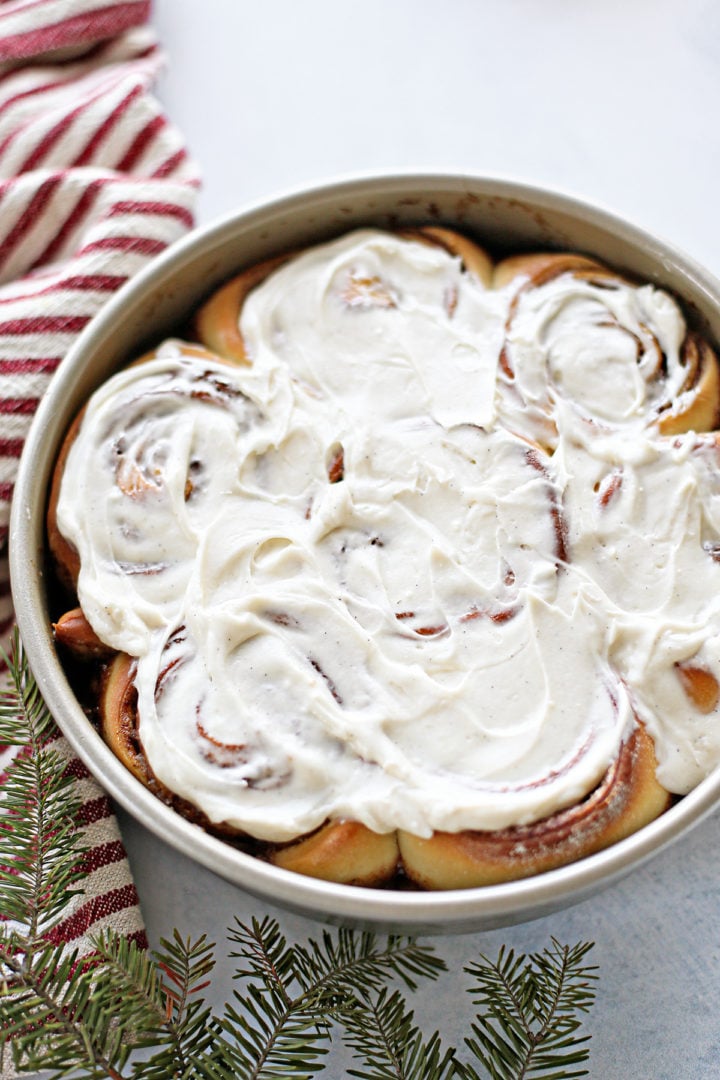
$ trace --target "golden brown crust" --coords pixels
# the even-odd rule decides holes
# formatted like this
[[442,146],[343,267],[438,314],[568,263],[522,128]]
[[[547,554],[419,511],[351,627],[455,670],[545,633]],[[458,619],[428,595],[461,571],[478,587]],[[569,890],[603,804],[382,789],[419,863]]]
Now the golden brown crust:
[[309,876],[339,883],[370,886],[381,884],[393,878],[398,870],[399,853],[396,833],[377,834],[357,822],[327,822],[312,834],[270,851],[269,861],[282,868]]
[[519,278],[525,279],[528,286],[537,287],[564,273],[570,273],[582,277],[618,277],[605,266],[596,260],[580,254],[569,252],[560,253],[550,252],[542,252],[509,256],[495,265],[492,276],[492,283],[495,288],[502,288]]
[[105,741],[124,765],[145,785],[149,785],[151,775],[139,739],[137,729],[137,692],[134,685],[135,660],[126,654],[118,653],[106,669],[102,683],[100,702],[101,733]]
[[676,663],[675,668],[681,684],[688,698],[701,713],[708,714],[716,709],[720,696],[720,686],[712,672],[697,664],[690,662]]
[[56,643],[69,651],[79,659],[89,660],[108,659],[115,655],[115,651],[98,637],[79,606],[62,615],[58,622],[53,624],[53,632]]
[[62,479],[68,455],[80,428],[84,411],[80,411],[73,421],[62,444],[54,469],[51,483],[46,520],[46,527],[49,550],[56,574],[60,582],[67,591],[73,594],[76,590],[80,566],[79,555],[74,546],[67,541],[58,528],[57,519],[57,507]]
[[476,277],[487,287],[491,287],[493,275],[493,261],[484,248],[466,236],[450,228],[438,226],[422,226],[415,229],[401,230],[400,235],[441,247],[449,253],[460,258],[465,270]]
[[716,354],[709,344],[695,333],[690,332],[687,336],[683,347],[684,359],[689,372],[685,388],[687,395],[679,399],[679,403],[662,414],[659,421],[660,432],[664,435],[678,435],[689,431],[708,432],[715,430],[720,422],[720,368]]
[[241,364],[251,363],[239,325],[239,313],[249,292],[263,281],[276,269],[291,257],[290,252],[248,267],[213,293],[196,314],[194,328],[200,341],[220,357]]
[[659,816],[670,805],[671,797],[655,778],[657,764],[653,741],[643,726],[639,723],[599,786],[581,803],[532,825],[514,827],[494,832],[467,831],[454,834],[437,832],[428,840],[400,831],[398,839],[403,866],[409,878],[424,889],[449,889],[482,886],[531,876],[583,858],[624,838]]

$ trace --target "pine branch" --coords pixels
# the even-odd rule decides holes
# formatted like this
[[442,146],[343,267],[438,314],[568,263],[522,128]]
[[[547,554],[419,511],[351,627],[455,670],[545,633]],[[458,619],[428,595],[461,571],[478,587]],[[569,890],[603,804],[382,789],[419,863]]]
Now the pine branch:
[[30,965],[14,955],[3,954],[4,966],[16,975],[20,991],[0,999],[3,1041],[11,1040],[13,1061],[19,1070],[34,1072],[40,1069],[53,1069],[53,1079],[82,1072],[85,1077],[121,1080],[119,1070],[127,1056],[112,1014],[108,1014],[96,1000],[94,972],[83,965],[76,950],[63,950],[55,945],[46,945],[44,949],[36,949]]
[[[530,1074],[542,1076],[546,1080],[570,1080],[587,1075],[587,1070],[575,1068],[588,1060],[590,1035],[578,1035],[582,1023],[577,1013],[587,1013],[594,1002],[595,968],[583,964],[584,960],[592,945],[585,942],[572,947],[562,945],[553,938],[552,947],[529,957],[501,949],[497,962],[493,963],[484,956],[479,963],[469,965],[464,969],[478,981],[469,993],[479,994],[472,1000],[482,1009],[472,1027],[474,1037],[465,1040],[468,1047],[494,1080],[521,1080]],[[468,1065],[460,1065],[458,1074],[465,1080],[478,1080],[477,1073]]]
[[8,665],[10,687],[0,693],[0,743],[22,747],[7,769],[7,778],[0,789],[0,843],[2,847],[2,863],[0,867],[0,911],[21,928],[26,949],[32,950],[49,932],[62,915],[68,903],[80,890],[73,887],[81,880],[83,854],[76,842],[75,823],[79,802],[72,792],[72,778],[66,772],[65,763],[49,742],[57,735],[53,720],[40,695],[15,631],[10,657],[3,656]]
[[355,1008],[348,1008],[342,1015],[346,1043],[355,1051],[354,1056],[364,1062],[364,1069],[348,1069],[348,1075],[367,1080],[446,1080],[455,1075],[455,1049],[443,1050],[437,1030],[427,1040],[413,1022],[414,1014],[408,1011],[403,997],[397,990],[390,993],[384,986],[376,996],[358,995],[355,1001]]
[[135,1063],[132,1077],[145,1080],[167,1080],[171,1078],[194,1078],[200,1076],[202,1063],[206,1056],[214,1057],[217,1041],[222,1038],[222,1027],[214,1018],[201,993],[210,983],[209,977],[215,965],[213,946],[204,936],[194,942],[182,938],[176,929],[172,940],[161,940],[162,951],[153,954],[154,962],[145,955],[150,979],[154,978],[148,998],[152,1009],[160,1008],[160,1015],[156,1014],[154,1027],[149,1024],[148,1035],[139,1045],[153,1045],[156,1051],[147,1061]]
[[69,902],[83,890],[75,887],[83,876],[84,848],[77,842],[76,817],[79,806],[63,759],[52,746],[57,732],[31,673],[16,631],[10,656],[4,656],[8,669],[9,686],[0,693],[0,741],[21,748],[8,766],[0,792],[0,840],[3,849],[0,870],[0,910],[7,921],[0,936],[0,1044],[5,1045],[12,1035],[12,1053],[16,1066],[31,1069],[46,1067],[49,1060],[64,1062],[56,1076],[68,1075],[68,1062],[81,1062],[88,1077],[115,1076],[111,1021],[92,1005],[92,975],[76,954],[50,943],[52,931],[64,917]]
[[247,926],[238,922],[230,938],[242,947],[240,953],[230,954],[246,962],[235,974],[247,982],[244,997],[235,991],[235,1006],[228,1005],[223,1024],[230,1048],[226,1063],[234,1065],[241,1080],[287,1076],[313,1078],[321,1068],[331,1035],[330,1022],[358,1010],[356,995],[360,989],[369,994],[379,989],[394,975],[411,988],[419,977],[435,977],[446,965],[428,948],[405,938],[390,937],[381,949],[374,934],[339,929],[334,935],[325,930],[320,941],[289,947],[276,922],[268,918]]
[[380,948],[376,933],[340,928],[333,935],[324,930],[321,942],[311,940],[306,947],[296,946],[294,950],[294,967],[302,984],[306,984],[320,977],[341,992],[352,992],[359,987],[368,991],[380,989],[390,976],[396,977],[410,990],[416,990],[420,979],[436,979],[446,968],[445,961],[438,957],[431,946],[419,944],[415,939],[398,935],[389,935]]
[[322,994],[321,976],[314,980],[298,970],[295,949],[289,946],[276,921],[267,917],[248,926],[236,921],[236,926],[230,933],[230,940],[242,947],[240,952],[231,952],[231,957],[245,961],[245,965],[238,968],[234,977],[246,981],[245,995],[234,992],[234,1003],[227,1004],[223,1024],[227,1040],[224,1046],[223,1064],[240,1080],[293,1076],[301,1080],[309,1080],[319,1072],[330,1041],[330,1019],[337,1004],[331,993]]

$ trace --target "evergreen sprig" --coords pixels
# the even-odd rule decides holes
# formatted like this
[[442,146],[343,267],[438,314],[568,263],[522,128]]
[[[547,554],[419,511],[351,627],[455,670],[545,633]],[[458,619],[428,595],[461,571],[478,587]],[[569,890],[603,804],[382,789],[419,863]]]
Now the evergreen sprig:
[[[405,937],[339,929],[302,944],[289,944],[274,918],[235,923],[229,932],[238,985],[222,1016],[215,1016],[204,998],[215,964],[214,946],[205,939],[184,939],[177,931],[153,953],[109,929],[93,937],[89,956],[62,945],[59,927],[73,898],[81,894],[85,852],[75,830],[79,805],[62,756],[53,748],[57,733],[16,636],[8,659],[8,688],[0,693],[0,743],[20,747],[0,787],[0,1058],[9,1051],[18,1072],[51,1071],[53,1077],[123,1080],[305,1080],[323,1073],[333,1034],[340,1030],[357,1064],[347,1074],[365,1080],[480,1080],[473,1064],[461,1061],[455,1048],[444,1048],[438,1031],[426,1038],[404,999],[422,980],[438,978],[447,968],[431,947]],[[484,958],[464,969],[476,981],[469,989],[479,1010],[465,1044],[477,1062],[493,1080],[519,1080],[528,1076],[564,1080],[586,1075],[576,1067],[588,1060],[588,1035],[581,1034],[581,1018],[593,1005],[595,970],[584,963],[591,945],[563,946],[553,939],[551,948],[527,958],[502,949],[496,963]]]
[[72,792],[72,778],[65,773],[64,762],[51,743],[56,730],[26,660],[19,638],[15,632],[11,655],[4,658],[8,666],[8,687],[0,692],[0,744],[20,747],[11,768],[11,782],[4,786],[0,822],[0,887],[3,893],[2,915],[22,927],[24,938],[35,942],[49,933],[70,899],[78,892],[83,870],[83,856],[76,843],[75,820],[78,804]]
[[384,987],[376,994],[358,992],[355,1001],[356,1008],[347,1012],[342,1018],[347,1043],[364,1063],[363,1068],[348,1069],[348,1075],[368,1080],[446,1080],[456,1075],[455,1049],[443,1049],[438,1031],[426,1039],[414,1020],[414,1014],[409,1011],[401,993]]
[[[71,900],[81,892],[84,852],[76,840],[75,821],[79,805],[61,755],[53,747],[56,730],[33,677],[16,632],[7,662],[8,684],[0,694],[0,742],[20,748],[7,772],[0,803],[0,840],[2,847],[0,870],[0,913],[5,918],[0,927],[0,1033],[4,1045],[10,1043],[14,1060],[31,1070],[78,1058],[88,1060],[88,1076],[112,1076],[112,1018],[102,1015],[93,1002],[93,973],[74,950],[64,950],[53,943],[52,933],[61,921]],[[67,1073],[62,1067],[55,1075]]]
[[[234,976],[245,981],[244,994],[234,990],[233,1000],[226,1005],[222,1026],[225,1038],[212,1063],[207,1062],[203,1076],[231,1076],[243,1080],[295,1076],[300,1080],[307,1080],[319,1072],[331,1038],[331,1024],[337,1002],[323,981],[323,972],[319,971],[307,978],[303,966],[297,964],[295,947],[289,946],[276,921],[267,917],[261,921],[255,920],[248,926],[236,921],[229,938],[241,947],[241,952],[231,951],[231,957],[243,961]],[[213,1067],[224,1070],[215,1074]]]
[[[470,992],[481,1011],[472,1027],[474,1037],[464,1041],[493,1080],[520,1080],[527,1076],[540,1074],[546,1080],[570,1080],[587,1075],[587,1069],[577,1070],[577,1066],[587,1061],[589,1055],[588,1036],[579,1034],[581,1021],[578,1015],[587,1013],[593,1004],[595,995],[596,968],[585,964],[584,960],[592,945],[583,942],[573,947],[562,945],[553,937],[551,947],[528,957],[502,948],[496,963],[482,957],[480,962],[469,964],[464,970],[477,980]],[[478,1074],[468,1065],[459,1069],[462,1080],[478,1080]]]
[[275,921],[267,918],[247,926],[237,922],[230,939],[241,948],[230,956],[242,962],[234,977],[244,981],[243,992],[234,991],[234,1004],[227,1005],[223,1025],[227,1037],[224,1062],[240,1080],[291,1075],[310,1079],[322,1069],[332,1035],[332,1020],[357,1031],[362,1019],[374,1022],[363,1002],[382,989],[389,978],[395,977],[411,990],[420,978],[435,978],[446,966],[430,949],[408,938],[391,935],[381,943],[373,933],[340,929],[333,934],[325,930],[320,940],[290,947]]

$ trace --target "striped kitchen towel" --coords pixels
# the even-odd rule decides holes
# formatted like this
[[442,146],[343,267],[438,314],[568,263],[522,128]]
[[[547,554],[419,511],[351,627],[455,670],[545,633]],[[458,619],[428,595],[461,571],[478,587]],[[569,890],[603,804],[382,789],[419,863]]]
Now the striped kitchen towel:
[[[35,408],[74,339],[117,288],[192,225],[199,176],[178,132],[168,121],[150,89],[163,60],[149,24],[149,0],[4,0],[0,5],[0,644],[7,652],[13,621],[7,561],[9,511],[19,458]],[[137,897],[110,803],[59,734],[55,745],[63,755],[83,803],[77,826],[88,848],[85,892],[75,899],[56,935],[82,950],[87,933],[109,923],[140,940],[145,939]],[[0,772],[5,770],[11,751],[0,753]]]

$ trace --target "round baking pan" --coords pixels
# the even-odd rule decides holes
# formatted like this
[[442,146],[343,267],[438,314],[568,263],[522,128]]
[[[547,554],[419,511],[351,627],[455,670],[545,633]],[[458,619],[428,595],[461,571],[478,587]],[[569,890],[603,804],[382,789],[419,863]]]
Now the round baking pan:
[[689,320],[716,342],[720,339],[720,283],[673,246],[599,209],[562,194],[506,180],[464,175],[407,175],[358,177],[299,192],[242,210],[196,231],[164,253],[122,288],[90,323],[62,363],[39,408],[27,440],[14,493],[10,533],[11,582],[16,615],[26,652],[45,701],[74,749],[110,795],[153,832],[190,857],[255,895],[317,919],[412,933],[457,932],[492,928],[537,917],[581,900],[617,880],[680,837],[716,807],[720,798],[720,771],[712,775],[658,819],[618,844],[590,857],[535,877],[494,886],[432,893],[338,885],[287,872],[246,854],[190,823],[155,797],[123,767],[93,728],[76,699],[56,653],[52,635],[45,544],[45,515],[49,478],[67,426],[92,391],[113,372],[167,334],[175,332],[212,289],[244,267],[278,253],[323,240],[359,226],[447,225],[474,236],[494,254],[553,248],[585,252],[635,276],[667,288],[680,297]]

